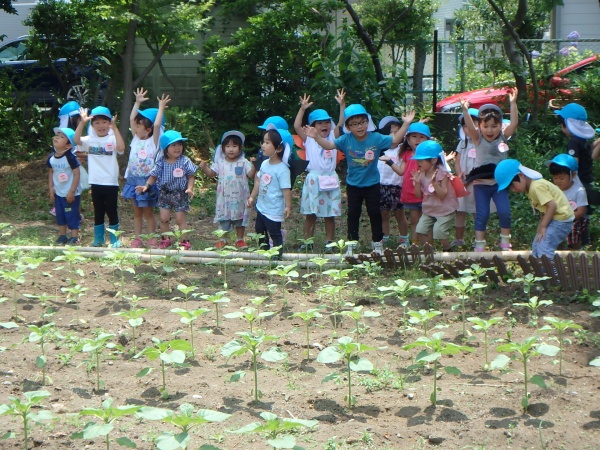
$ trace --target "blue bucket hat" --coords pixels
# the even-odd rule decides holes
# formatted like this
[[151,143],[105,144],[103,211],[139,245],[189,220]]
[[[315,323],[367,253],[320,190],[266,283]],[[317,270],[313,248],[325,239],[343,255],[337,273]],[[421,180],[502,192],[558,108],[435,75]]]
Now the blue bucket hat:
[[61,107],[58,113],[58,117],[65,116],[65,115],[71,117],[71,116],[80,115],[80,106],[77,102],[73,101],[70,101]]
[[545,164],[548,168],[552,163],[562,166],[567,167],[571,171],[578,171],[579,166],[577,160],[573,156],[566,154],[560,154],[555,156],[552,160],[546,161]]
[[315,121],[323,121],[332,120],[331,116],[323,109],[316,109],[309,114],[308,119],[308,123],[311,127]]
[[478,113],[488,110],[492,110],[496,112],[502,117],[503,115],[503,113],[500,107],[494,104],[488,103],[490,104],[485,104],[480,107],[478,111]]
[[[138,114],[142,115],[144,117],[154,124],[155,121],[158,113],[158,109],[156,108],[147,108],[149,109],[142,110],[138,110]],[[161,126],[165,126],[165,116],[163,115]]]
[[104,116],[112,120],[112,115],[109,109],[103,106],[99,106],[92,109],[90,115],[95,116]]
[[267,118],[261,126],[258,126],[259,129],[266,130],[268,125],[271,124],[275,125],[276,129],[289,129],[288,123],[286,121],[283,117],[279,116],[272,116]]
[[431,140],[421,142],[416,148],[415,155],[410,159],[417,160],[422,160],[434,158],[440,158],[440,154],[444,151],[438,142]]
[[582,106],[576,103],[570,103],[566,105],[561,109],[555,110],[554,113],[560,116],[564,119],[572,119],[584,121],[587,121],[587,114],[586,109]]
[[187,141],[187,138],[183,138],[180,132],[173,130],[166,130],[160,138],[159,143],[161,150],[165,150],[168,146],[176,142],[181,141]]
[[412,133],[419,133],[426,136],[429,140],[431,137],[430,127],[423,123],[419,122],[415,122],[410,125],[408,129],[406,134],[407,136]]
[[529,178],[534,180],[541,179],[542,175],[538,172],[522,165],[518,160],[512,159],[507,159],[502,161],[497,165],[493,176],[498,184],[498,191],[508,188],[517,174],[522,173]]
[[55,135],[59,133],[60,132],[64,134],[68,139],[72,146],[75,147],[76,145],[74,141],[75,131],[70,128],[65,128],[55,127],[53,130],[55,134]]
[[[468,114],[473,117],[478,119],[479,109],[473,108],[468,108]],[[464,116],[464,114],[460,114],[458,117],[458,121],[460,124]]]
[[352,131],[345,125],[351,117],[359,115],[366,115],[368,119],[367,131],[375,131],[375,125],[370,114],[366,110],[362,105],[358,104],[352,104],[345,108],[344,113],[344,125],[343,129],[344,133],[349,133]]
[[384,128],[387,125],[391,123],[395,123],[400,124],[402,123],[399,119],[393,116],[385,116],[385,117],[381,119],[379,123],[377,128],[380,130]]

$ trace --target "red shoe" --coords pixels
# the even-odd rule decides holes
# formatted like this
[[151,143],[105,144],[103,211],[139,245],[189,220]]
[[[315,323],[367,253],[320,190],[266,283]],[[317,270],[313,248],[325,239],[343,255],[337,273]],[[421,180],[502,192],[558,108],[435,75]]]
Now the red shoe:
[[183,240],[179,243],[179,247],[184,249],[185,250],[189,250],[193,247],[192,246],[189,240]]
[[166,237],[162,237],[160,242],[159,245],[159,249],[165,249],[171,246],[172,245],[172,241],[170,239]]
[[219,249],[220,249],[224,248],[227,244],[227,242],[223,240],[219,240],[214,246],[214,248]]
[[244,250],[248,249],[248,245],[247,244],[243,239],[240,239],[236,241],[235,246],[240,250]]
[[143,241],[138,237],[136,237],[136,238],[132,240],[130,244],[130,248],[143,248],[144,246]]
[[146,243],[147,248],[155,249],[159,247],[159,244],[157,240],[153,238],[149,240]]

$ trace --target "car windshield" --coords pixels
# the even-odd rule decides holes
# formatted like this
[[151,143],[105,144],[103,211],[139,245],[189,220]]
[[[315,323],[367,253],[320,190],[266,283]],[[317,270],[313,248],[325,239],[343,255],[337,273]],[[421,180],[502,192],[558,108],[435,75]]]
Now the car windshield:
[[26,60],[26,47],[22,41],[21,41],[8,44],[0,49],[0,62]]

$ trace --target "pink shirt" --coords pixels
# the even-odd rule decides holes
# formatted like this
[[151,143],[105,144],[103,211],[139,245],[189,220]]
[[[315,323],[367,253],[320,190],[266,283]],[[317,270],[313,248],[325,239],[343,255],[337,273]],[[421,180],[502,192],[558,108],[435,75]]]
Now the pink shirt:
[[[422,213],[432,217],[439,217],[446,216],[455,212],[458,207],[458,200],[449,179],[447,183],[447,196],[442,201],[436,194],[431,185],[431,177],[423,175],[420,180],[423,197],[422,202]],[[449,174],[442,165],[438,164],[437,169],[436,180],[439,181],[446,177],[449,177]]]

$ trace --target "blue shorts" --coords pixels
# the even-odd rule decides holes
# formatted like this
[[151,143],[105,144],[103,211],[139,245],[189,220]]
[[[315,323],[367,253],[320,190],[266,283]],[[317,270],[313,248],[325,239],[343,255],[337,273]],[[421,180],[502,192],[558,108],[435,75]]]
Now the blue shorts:
[[62,226],[66,225],[69,230],[78,230],[80,227],[80,195],[74,197],[73,203],[68,203],[65,197],[55,196],[55,201],[56,221],[57,225]]

